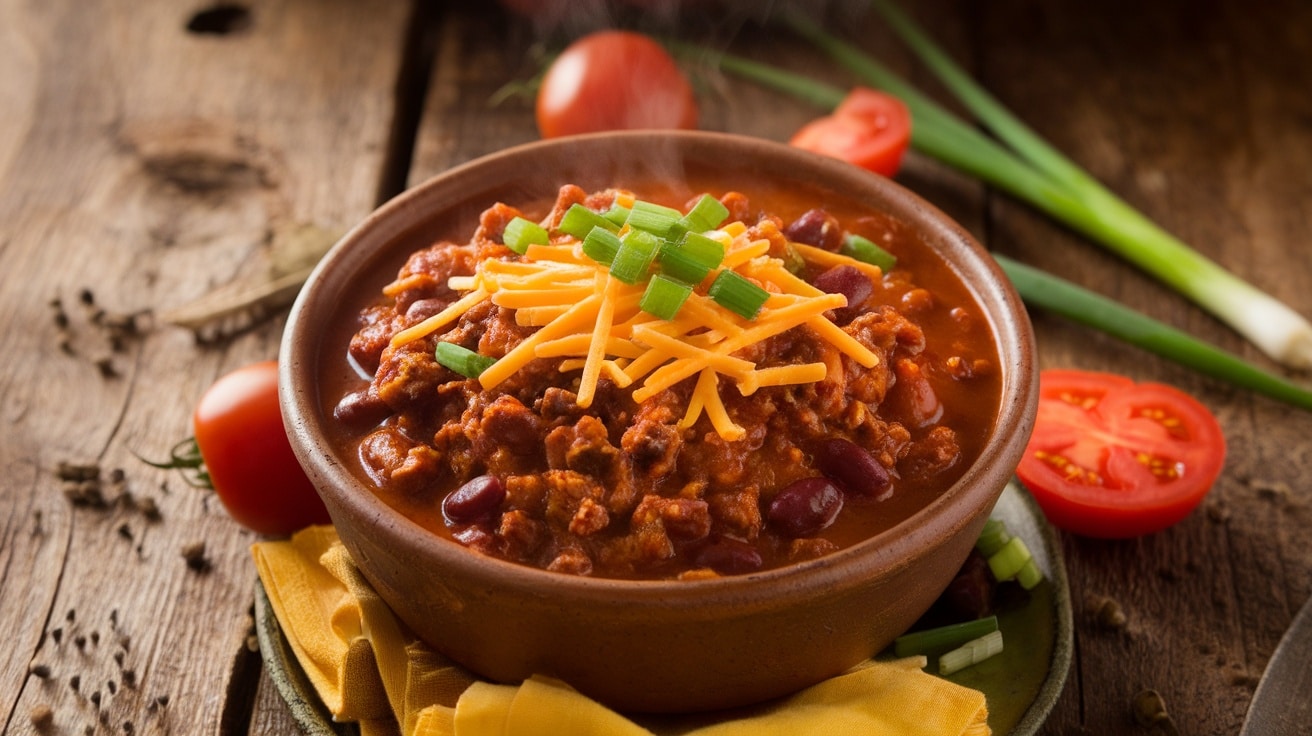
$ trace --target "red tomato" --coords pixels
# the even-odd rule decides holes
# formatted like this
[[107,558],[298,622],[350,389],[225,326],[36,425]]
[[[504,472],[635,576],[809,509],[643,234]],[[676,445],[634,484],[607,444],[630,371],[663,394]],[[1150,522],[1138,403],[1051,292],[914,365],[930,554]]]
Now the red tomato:
[[797,132],[790,141],[791,145],[808,150],[841,159],[884,176],[894,176],[910,143],[911,117],[906,107],[897,97],[868,88],[858,87],[853,89],[832,114],[813,121]]
[[239,523],[261,534],[285,535],[311,524],[330,522],[325,506],[296,459],[285,432],[278,400],[276,361],[267,361],[243,367],[221,377],[203,394],[194,411],[193,428],[197,445],[216,492],[231,516]]
[[1224,465],[1225,441],[1217,419],[1196,399],[1172,387],[1154,383],[1137,383],[1119,375],[1071,370],[1048,370],[1041,373],[1039,406],[1035,429],[1016,473],[1054,525],[1073,533],[1099,538],[1127,538],[1159,531],[1185,518],[1202,501]]
[[645,35],[624,31],[601,31],[583,37],[573,43],[553,61],[542,81],[536,101],[536,117],[539,130],[544,138],[615,129],[660,128],[696,128],[698,110],[691,87],[674,61],[661,45]]

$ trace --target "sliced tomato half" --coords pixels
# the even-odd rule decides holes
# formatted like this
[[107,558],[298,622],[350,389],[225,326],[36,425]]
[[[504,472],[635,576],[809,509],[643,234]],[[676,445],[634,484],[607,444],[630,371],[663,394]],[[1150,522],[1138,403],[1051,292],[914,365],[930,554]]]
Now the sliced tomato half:
[[832,114],[817,119],[807,124],[792,137],[789,144],[808,150],[841,159],[884,176],[892,176],[897,172],[910,141],[911,129],[911,117],[905,105],[896,97],[873,89],[858,87],[853,89]]
[[1139,383],[1115,374],[1070,370],[1048,370],[1041,373],[1039,406],[1035,429],[1016,473],[1054,525],[1073,533],[1100,538],[1128,538],[1156,532],[1182,520],[1201,502],[1223,469],[1226,447],[1221,427],[1211,412],[1196,399],[1173,387],[1155,383]]

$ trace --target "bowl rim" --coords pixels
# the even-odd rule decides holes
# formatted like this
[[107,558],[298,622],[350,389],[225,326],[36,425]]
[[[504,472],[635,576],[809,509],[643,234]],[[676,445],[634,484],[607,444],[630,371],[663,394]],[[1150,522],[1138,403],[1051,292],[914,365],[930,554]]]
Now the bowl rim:
[[[655,600],[673,608],[705,606],[708,599],[732,599],[740,606],[764,588],[774,592],[766,605],[773,608],[826,590],[835,595],[870,578],[910,565],[915,557],[905,552],[948,537],[970,523],[980,505],[991,509],[1011,473],[998,477],[997,465],[1014,470],[1031,430],[1037,402],[1037,369],[1033,334],[1026,311],[1010,282],[986,251],[962,226],[927,201],[896,182],[843,162],[765,139],[713,131],[618,131],[540,140],[496,151],[443,171],[385,202],[352,228],[327,253],[304,284],[288,316],[280,348],[279,395],[288,436],[299,460],[322,495],[326,486],[336,491],[333,500],[360,518],[373,518],[392,545],[409,558],[438,561],[459,575],[483,578],[499,588],[534,591],[545,585],[598,606],[634,605]],[[459,203],[468,199],[459,184],[468,179],[522,167],[522,161],[600,146],[643,152],[654,146],[671,146],[687,158],[700,151],[751,152],[805,175],[798,181],[835,191],[848,188],[879,194],[870,204],[915,227],[933,248],[947,244],[953,253],[945,258],[979,304],[993,333],[1003,376],[998,411],[979,456],[954,484],[898,524],[858,543],[817,558],[751,573],[704,579],[621,579],[561,574],[476,553],[420,527],[363,486],[327,446],[315,426],[325,415],[318,399],[316,367],[324,333],[308,327],[310,310],[331,301],[333,271],[370,264],[373,249],[386,249],[393,240],[441,212],[443,198],[450,191]],[[961,513],[942,513],[952,503],[961,507]],[[308,387],[300,378],[304,375],[315,379]],[[843,194],[856,202],[866,198]]]

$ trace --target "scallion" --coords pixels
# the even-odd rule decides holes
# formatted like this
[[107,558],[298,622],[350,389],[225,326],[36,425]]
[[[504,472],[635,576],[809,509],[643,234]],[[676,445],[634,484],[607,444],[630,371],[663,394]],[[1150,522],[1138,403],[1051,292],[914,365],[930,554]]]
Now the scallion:
[[844,236],[840,249],[841,253],[850,257],[878,267],[886,274],[896,265],[897,260],[895,256],[865,237],[853,233],[849,233]]
[[662,271],[677,279],[691,283],[699,283],[709,274],[710,270],[720,265],[725,255],[724,245],[717,240],[696,232],[687,232],[679,242],[664,241],[661,246],[659,257],[660,266]]
[[435,355],[437,362],[447,368],[468,378],[478,378],[487,368],[496,363],[496,359],[482,355],[456,344],[447,342],[438,342],[435,351]]
[[707,294],[719,305],[747,319],[754,319],[769,296],[768,292],[745,277],[731,270],[725,269],[720,272],[709,288]]
[[1004,523],[997,519],[989,518],[976,542],[976,549],[986,558],[995,554],[1010,540],[1011,536]]
[[623,226],[627,219],[630,213],[630,208],[617,204],[613,204],[609,209],[602,214],[603,217],[618,226]]
[[1035,560],[1031,557],[1022,567],[1017,573],[1016,578],[1017,583],[1025,590],[1031,590],[1043,581],[1044,577]]
[[988,564],[995,579],[1001,582],[1014,579],[1027,562],[1031,561],[1032,555],[1024,541],[1019,537],[1011,537],[1000,549],[988,557]]
[[635,229],[628,232],[621,239],[621,244],[610,267],[610,274],[626,284],[635,284],[647,277],[651,265],[660,247],[661,239],[649,232]]
[[922,655],[928,656],[934,653],[959,647],[965,643],[998,630],[998,621],[996,616],[989,616],[984,618],[908,633],[896,638],[893,643],[894,654],[899,658],[904,657]]
[[998,254],[993,255],[1027,304],[1049,311],[1078,323],[1091,327],[1200,372],[1304,409],[1312,410],[1312,391],[1275,375],[1261,370],[1238,357],[1103,296],[1051,275]]
[[524,218],[516,216],[509,221],[503,231],[503,243],[517,254],[523,255],[530,244],[547,244],[549,240],[549,235],[546,229],[540,225]]
[[770,293],[750,281],[742,274],[724,268],[715,279],[705,293],[716,303],[744,319],[755,319],[766,299],[770,299]]
[[729,215],[729,209],[717,199],[709,195],[703,195],[683,217],[681,221],[689,231],[699,233],[718,228]]
[[663,237],[670,237],[671,229],[678,226],[683,215],[679,210],[642,200],[634,202],[626,222],[631,228],[648,232]]
[[594,227],[599,227],[616,233],[621,227],[607,219],[600,214],[580,204],[576,203],[570,206],[562,217],[558,230],[582,241]]
[[661,319],[672,320],[692,292],[692,286],[663,274],[657,274],[650,279],[645,292],[639,304],[640,309]]
[[1001,630],[996,630],[977,639],[971,641],[939,657],[939,674],[945,676],[953,674],[967,667],[975,665],[1003,651],[1003,642]]
[[582,241],[582,249],[585,255],[594,260],[607,266],[611,265],[621,246],[621,241],[618,235],[603,227],[598,226],[589,231]]
[[837,39],[800,14],[788,15],[792,28],[866,81],[901,97],[913,113],[912,143],[919,150],[980,177],[1021,198],[1133,262],[1235,329],[1275,360],[1294,368],[1312,368],[1312,324],[1281,302],[1234,275],[1196,251],[1105,188],[1102,184],[1045,142],[960,69],[908,16],[889,0],[871,0],[875,8],[887,18],[894,30],[985,127],[1011,148],[1006,149],[981,134],[963,134],[962,130],[972,130],[859,50]]

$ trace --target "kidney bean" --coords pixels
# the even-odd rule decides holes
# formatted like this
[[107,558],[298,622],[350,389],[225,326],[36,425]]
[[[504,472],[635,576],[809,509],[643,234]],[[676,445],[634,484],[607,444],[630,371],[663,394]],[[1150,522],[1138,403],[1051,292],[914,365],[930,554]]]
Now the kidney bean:
[[489,516],[498,509],[506,497],[506,493],[502,483],[497,477],[490,475],[483,475],[470,480],[454,491],[447,495],[442,504],[443,512],[448,521],[456,523],[470,523]]
[[784,535],[795,538],[813,536],[833,523],[843,506],[843,493],[828,479],[821,477],[813,477],[795,481],[784,488],[771,500],[767,513],[767,519],[771,526]]
[[893,367],[897,379],[886,398],[886,403],[893,412],[901,418],[903,424],[915,428],[923,428],[937,422],[941,419],[944,410],[928,377],[920,365],[908,359],[899,359]]
[[840,250],[843,235],[842,226],[836,218],[822,209],[816,208],[807,211],[785,228],[784,235],[792,241],[814,246],[833,252]]
[[763,561],[758,550],[749,543],[729,537],[718,537],[700,548],[694,558],[694,564],[699,567],[709,568],[721,574],[743,574],[755,571],[762,567]]
[[450,303],[446,300],[435,298],[414,300],[405,311],[405,321],[409,324],[414,324],[422,321],[433,315],[439,313]]
[[891,489],[892,480],[888,470],[869,452],[847,439],[833,438],[820,443],[814,454],[816,467],[828,478],[842,486],[844,490],[855,495],[880,499]]
[[334,408],[333,415],[336,420],[354,428],[361,428],[376,425],[391,413],[390,407],[367,387],[347,394],[343,397]]
[[849,265],[839,265],[831,268],[816,276],[811,285],[828,293],[841,294],[846,297],[848,307],[833,310],[837,324],[844,324],[851,321],[860,311],[859,307],[873,294],[873,285],[870,279],[858,269]]

